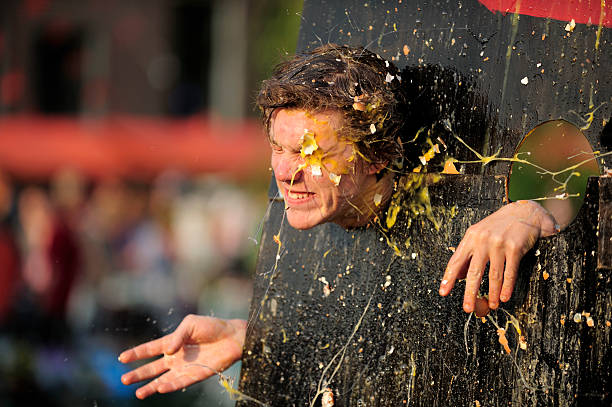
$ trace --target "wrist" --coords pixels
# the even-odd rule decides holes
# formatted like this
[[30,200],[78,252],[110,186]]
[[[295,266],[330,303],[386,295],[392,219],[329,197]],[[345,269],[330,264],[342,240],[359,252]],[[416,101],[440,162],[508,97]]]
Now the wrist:
[[533,200],[520,200],[513,203],[520,205],[526,205],[530,208],[531,214],[528,218],[534,218],[536,224],[539,228],[539,237],[547,237],[559,233],[562,229],[561,227],[551,212],[539,203]]

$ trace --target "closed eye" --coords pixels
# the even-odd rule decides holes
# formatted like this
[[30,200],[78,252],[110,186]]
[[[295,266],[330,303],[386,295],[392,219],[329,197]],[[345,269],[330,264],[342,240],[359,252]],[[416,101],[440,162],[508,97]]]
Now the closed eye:
[[283,152],[283,148],[279,145],[275,143],[271,142],[270,141],[270,145],[273,151],[273,152],[277,153],[281,153]]

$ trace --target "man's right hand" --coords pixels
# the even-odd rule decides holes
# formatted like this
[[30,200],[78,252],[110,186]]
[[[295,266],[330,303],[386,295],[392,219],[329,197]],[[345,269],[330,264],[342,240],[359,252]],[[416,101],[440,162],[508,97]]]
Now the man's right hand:
[[166,393],[182,389],[192,384],[206,379],[211,376],[224,370],[240,359],[245,338],[247,322],[242,320],[225,320],[209,317],[193,315],[187,315],[174,332],[163,337],[137,346],[121,353],[118,360],[124,363],[128,363],[161,355],[163,356],[123,375],[121,379],[123,383],[127,385],[144,380],[154,379],[137,390],[136,395],[139,399],[143,399],[155,393]]

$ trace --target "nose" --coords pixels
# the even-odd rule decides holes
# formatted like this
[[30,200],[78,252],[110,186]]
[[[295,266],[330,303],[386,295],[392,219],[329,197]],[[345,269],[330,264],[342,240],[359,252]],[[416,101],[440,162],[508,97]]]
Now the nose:
[[293,180],[293,183],[300,181],[303,176],[303,171],[300,167],[300,160],[295,157],[291,157],[286,153],[282,154],[274,154],[271,160],[271,164],[273,169],[276,180],[280,182],[291,183]]

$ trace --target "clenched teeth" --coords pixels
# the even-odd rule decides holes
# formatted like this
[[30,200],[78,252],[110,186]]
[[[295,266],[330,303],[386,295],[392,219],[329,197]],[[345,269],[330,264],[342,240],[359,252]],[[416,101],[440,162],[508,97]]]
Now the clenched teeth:
[[300,193],[289,191],[288,192],[288,197],[292,199],[304,199],[308,197],[309,195],[309,193]]

